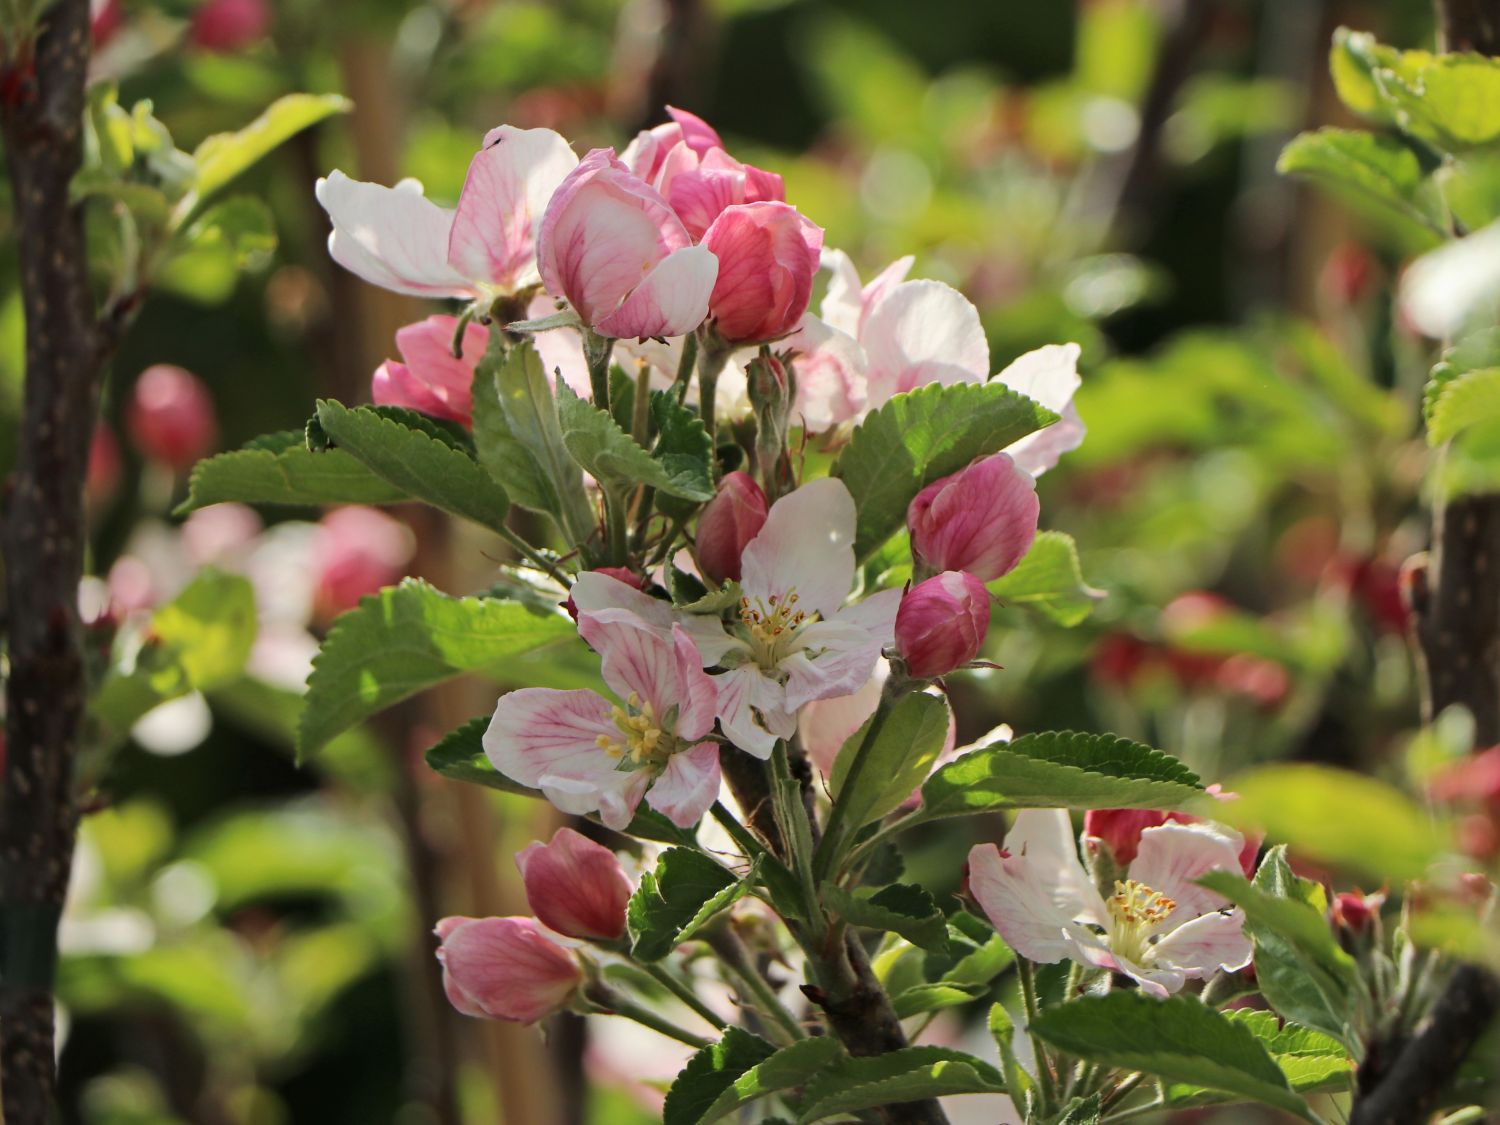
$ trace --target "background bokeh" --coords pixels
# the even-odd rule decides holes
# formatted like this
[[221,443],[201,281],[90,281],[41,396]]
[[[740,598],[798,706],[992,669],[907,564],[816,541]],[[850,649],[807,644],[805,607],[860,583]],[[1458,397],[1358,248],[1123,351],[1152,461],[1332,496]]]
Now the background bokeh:
[[[785,174],[788,196],[868,273],[901,253],[917,254],[915,274],[951,281],[980,306],[996,364],[1044,342],[1079,341],[1088,441],[1042,481],[1043,526],[1073,534],[1093,597],[1001,614],[987,655],[1002,667],[955,684],[962,742],[994,726],[1113,730],[1175,752],[1211,781],[1268,758],[1300,758],[1395,771],[1418,719],[1397,580],[1402,559],[1424,545],[1418,424],[1428,347],[1390,313],[1399,266],[1428,236],[1402,219],[1312,191],[1275,174],[1276,153],[1300,128],[1347,121],[1327,81],[1327,44],[1340,23],[1407,47],[1431,40],[1431,10],[1419,0],[1102,0],[1032,4],[937,0],[240,0],[110,0],[96,12],[97,74],[119,81],[122,105],[148,98],[184,149],[294,90],[347,93],[355,110],[296,137],[238,185],[269,202],[280,238],[246,273],[211,251],[175,261],[114,364],[91,479],[93,601],[101,638],[178,593],[204,565],[248,578],[260,627],[246,674],[153,712],[100,777],[63,926],[63,1119],[100,1125],[207,1123],[650,1122],[682,1052],[646,1033],[558,1019],[547,1035],[459,1018],[441,998],[428,930],[441,914],[513,913],[522,907],[510,854],[551,827],[551,810],[430,775],[419,755],[444,730],[491,707],[494,684],[433,692],[298,764],[290,740],[315,636],[361,595],[415,572],[456,593],[489,585],[496,544],[421,512],[259,513],[226,507],[174,519],[192,456],[302,425],[316,396],[361,402],[396,327],[431,310],[366,285],[331,264],[312,183],[329,168],[383,183],[413,175],[450,203],[483,130],[502,122],[556,128],[584,148],[625,142],[671,101],[708,117],[742,158]],[[194,372],[211,395],[214,428],[188,435],[186,458],[133,409],[142,373],[163,363]],[[0,291],[0,458],[10,459],[23,355],[19,293]],[[961,852],[994,824],[914,834],[908,872],[934,889],[956,886]],[[962,1019],[944,1017],[939,1034],[962,1037]],[[1492,201],[1497,187],[1479,177],[1469,190]]]

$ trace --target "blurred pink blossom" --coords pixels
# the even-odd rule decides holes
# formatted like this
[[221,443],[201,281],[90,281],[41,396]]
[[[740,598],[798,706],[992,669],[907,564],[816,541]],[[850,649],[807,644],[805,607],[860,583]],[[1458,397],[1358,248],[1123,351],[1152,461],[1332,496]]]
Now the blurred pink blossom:
[[414,546],[410,531],[398,520],[374,508],[352,505],[330,511],[320,522],[314,546],[313,564],[316,576],[314,600],[317,616],[327,619],[357,605],[361,598],[399,580],[412,555]]
[[182,367],[164,364],[147,367],[136,380],[126,412],[127,427],[133,442],[141,454],[176,471],[184,471],[212,449],[217,439],[218,430],[213,400],[202,380]]

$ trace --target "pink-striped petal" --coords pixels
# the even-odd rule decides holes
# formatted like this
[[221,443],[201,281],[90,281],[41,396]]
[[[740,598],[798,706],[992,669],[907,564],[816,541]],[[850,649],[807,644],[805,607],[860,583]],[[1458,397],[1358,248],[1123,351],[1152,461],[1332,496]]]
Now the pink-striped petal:
[[716,676],[718,718],[724,733],[734,745],[758,758],[769,759],[778,738],[789,738],[796,731],[796,717],[784,707],[784,694],[780,684],[766,676],[756,664],[746,663]]
[[1073,397],[1081,382],[1077,373],[1077,362],[1081,352],[1079,345],[1071,343],[1064,345],[1049,345],[1024,354],[1004,369],[995,379],[1062,415],[1061,420],[1014,443],[1006,450],[1019,465],[1034,477],[1055,466],[1062,455],[1078,447],[1086,436],[1086,428],[1073,402]]
[[1178,905],[1167,926],[1174,929],[1187,921],[1225,906],[1223,897],[1196,883],[1204,874],[1218,870],[1237,873],[1241,871],[1239,857],[1240,839],[1232,839],[1208,823],[1185,824],[1169,823],[1142,831],[1136,858],[1129,866],[1129,877],[1173,900]]
[[893,286],[867,314],[860,337],[869,361],[869,406],[875,409],[892,396],[934,382],[945,385],[963,382],[983,383],[988,377],[989,349],[976,309],[961,293],[942,282],[918,279]]
[[578,161],[563,137],[549,129],[523,130],[507,125],[491,130],[471,162],[452,225],[446,256],[450,265],[463,276],[485,281],[509,292],[535,278],[535,230],[550,197]]
[[967,884],[970,892],[996,929],[1013,950],[1032,961],[1051,964],[1074,956],[1074,943],[1066,931],[1073,918],[1055,902],[1045,866],[1020,855],[1003,853],[993,844],[980,844],[969,852],[967,867]]
[[1178,971],[1191,978],[1199,979],[1219,970],[1236,971],[1250,964],[1252,953],[1251,940],[1244,934],[1245,917],[1240,909],[1227,912],[1213,912],[1184,923],[1157,943],[1151,950],[1152,966]]
[[698,822],[718,797],[720,789],[720,769],[717,748],[713,743],[705,743],[672,755],[645,798],[648,803],[681,828],[689,828]]
[[[677,737],[686,742],[694,742],[708,734],[714,723],[717,706],[717,688],[713,679],[703,669],[702,658],[696,645],[681,625],[672,625],[675,682],[670,695],[655,702],[659,706],[678,706],[678,715],[674,730]],[[657,714],[665,714],[665,710],[659,710]]]
[[622,339],[636,339],[685,335],[698,327],[706,317],[719,268],[718,260],[711,251],[700,245],[674,250],[653,267],[615,310],[597,319],[593,325],[602,335]]

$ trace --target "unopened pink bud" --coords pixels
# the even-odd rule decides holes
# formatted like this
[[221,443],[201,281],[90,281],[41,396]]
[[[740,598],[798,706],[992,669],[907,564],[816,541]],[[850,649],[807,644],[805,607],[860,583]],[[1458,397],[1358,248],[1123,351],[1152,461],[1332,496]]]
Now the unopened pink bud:
[[1378,918],[1384,899],[1383,895],[1366,896],[1355,892],[1344,892],[1336,895],[1330,909],[1331,920],[1336,927],[1347,930],[1357,935],[1365,933]]
[[819,268],[823,231],[785,203],[765,201],[726,207],[704,234],[702,242],[718,259],[719,267],[708,309],[720,336],[729,343],[746,344],[774,341],[795,331],[807,310],[814,276]]
[[1034,479],[1003,452],[975,462],[958,473],[934,482],[916,495],[908,509],[908,522],[914,554],[933,570],[963,570],[983,581],[990,581],[1012,570],[1031,547],[1037,531],[1039,508]]
[[548,844],[533,843],[515,856],[529,905],[542,923],[565,936],[586,940],[614,941],[624,934],[626,926],[626,908],[633,888],[613,852],[569,828],[560,828]]
[[181,367],[162,364],[147,368],[136,381],[127,411],[127,425],[134,444],[144,456],[176,470],[184,470],[212,449],[217,437],[217,427],[212,399],[206,387],[198,377]]
[[435,932],[441,943],[436,954],[442,965],[445,992],[455,1008],[466,1015],[531,1024],[567,1006],[584,977],[577,957],[543,933],[534,919],[523,917],[493,917],[481,919],[450,917],[438,922]]
[[1108,847],[1118,865],[1127,866],[1135,859],[1143,830],[1166,824],[1173,815],[1163,810],[1137,809],[1096,809],[1085,812],[1083,833],[1086,839],[1099,841]]
[[946,571],[921,583],[908,592],[900,604],[895,623],[895,643],[909,674],[922,680],[944,675],[974,659],[982,646],[990,620],[990,597],[983,584],[973,575],[960,571]]
[[726,580],[739,580],[741,576],[741,557],[745,548],[766,523],[768,512],[767,498],[758,484],[746,472],[736,471],[725,476],[720,484],[718,494],[705,508],[700,516],[696,541],[696,556],[700,572],[712,582],[720,584]]
[[271,10],[266,0],[208,0],[194,12],[189,33],[189,40],[195,46],[205,50],[220,53],[234,53],[264,38],[269,30],[271,22]]

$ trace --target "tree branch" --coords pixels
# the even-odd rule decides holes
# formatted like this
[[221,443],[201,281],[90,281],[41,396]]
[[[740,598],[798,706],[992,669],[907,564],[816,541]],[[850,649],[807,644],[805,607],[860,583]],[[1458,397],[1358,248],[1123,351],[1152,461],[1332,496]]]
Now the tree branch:
[[69,185],[82,160],[82,121],[90,36],[88,0],[60,0],[45,11],[34,52],[12,43],[12,62],[1,82],[0,124],[13,196],[26,327],[26,385],[16,467],[0,537],[5,553],[8,615],[7,749],[0,809],[0,1083],[6,1125],[48,1122],[55,1083],[53,1008],[55,933],[67,886],[78,814],[73,795],[73,766],[86,706],[86,684],[76,604],[85,551],[83,485],[88,449],[96,417],[100,377],[130,310],[117,308],[101,321],[96,313],[90,285],[82,210],[69,202]]

